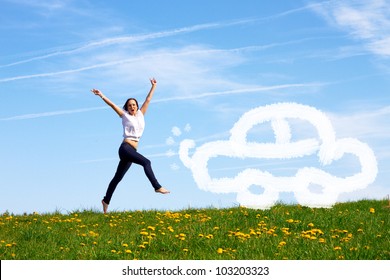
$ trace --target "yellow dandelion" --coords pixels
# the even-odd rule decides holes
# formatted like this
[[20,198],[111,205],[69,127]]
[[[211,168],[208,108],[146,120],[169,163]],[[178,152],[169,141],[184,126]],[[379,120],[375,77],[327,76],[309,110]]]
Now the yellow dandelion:
[[8,244],[10,243],[6,244],[6,247],[12,247],[12,244]]
[[221,248],[218,248],[217,251],[218,254],[221,254],[225,251]]
[[370,208],[369,212],[373,214],[375,213],[375,209],[374,208]]
[[293,219],[289,219],[285,221],[289,223],[294,223],[294,220]]
[[145,231],[140,232],[140,234],[144,236],[150,235],[149,234],[149,233]]
[[148,229],[154,231],[155,229],[156,228],[152,226],[148,226]]
[[185,239],[185,237],[186,235],[182,233],[178,235],[176,235],[174,236],[180,240],[184,241]]
[[326,243],[326,240],[323,238],[319,238],[319,243]]
[[113,249],[114,250],[111,250],[112,253],[116,253],[117,251]]
[[205,236],[201,233],[197,236],[199,237],[203,237]]
[[128,249],[124,251],[126,252],[124,253],[128,253],[128,254],[132,253],[132,251]]
[[139,245],[138,247],[142,249],[145,249],[146,248],[145,245]]
[[186,252],[190,251],[186,248],[183,248],[184,253],[185,252]]
[[281,241],[279,244],[279,246],[285,246],[286,244],[286,242],[285,241]]
[[275,230],[273,229],[269,229],[267,232],[267,234],[273,235],[273,234]]
[[360,232],[363,232],[363,229],[360,228],[356,231]]
[[314,227],[314,224],[313,223],[309,223],[308,226],[309,227]]
[[337,246],[333,248],[335,249],[333,250],[341,250],[343,249],[339,246]]
[[121,245],[124,247],[128,247],[128,244],[125,243]]

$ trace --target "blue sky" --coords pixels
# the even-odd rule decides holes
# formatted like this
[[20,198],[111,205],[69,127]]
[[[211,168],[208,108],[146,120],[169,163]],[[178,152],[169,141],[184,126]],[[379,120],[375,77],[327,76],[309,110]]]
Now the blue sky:
[[[136,97],[141,103],[150,87],[149,78],[154,76],[158,82],[154,98],[146,115],[146,128],[139,147],[140,152],[151,159],[153,168],[159,180],[172,193],[164,196],[155,194],[139,166],[133,165],[115,192],[109,210],[163,209],[176,210],[191,207],[228,207],[238,205],[236,194],[205,191],[199,188],[190,170],[183,163],[178,155],[180,143],[186,139],[194,140],[197,147],[213,141],[229,140],[230,130],[243,114],[254,108],[282,102],[293,102],[316,108],[326,114],[333,125],[337,138],[355,138],[369,146],[376,156],[378,171],[375,181],[362,190],[340,194],[338,202],[368,198],[383,199],[390,193],[390,120],[390,18],[389,1],[264,1],[251,0],[231,1],[178,1],[142,1],[2,0],[0,15],[0,83],[1,177],[0,212],[25,213],[101,209],[100,201],[115,171],[118,160],[117,151],[122,139],[121,121],[111,109],[89,91],[98,87],[113,101],[121,106],[128,97]],[[212,177],[232,177],[249,166],[268,171],[279,176],[289,176],[302,166],[319,164],[313,158],[288,160],[215,158],[207,166]],[[333,175],[348,176],[361,168],[351,155],[326,168]],[[273,134],[259,125],[247,138],[272,142]],[[296,122],[291,126],[293,138],[310,134],[308,125]],[[295,202],[292,191],[280,193],[279,200],[286,202]]]

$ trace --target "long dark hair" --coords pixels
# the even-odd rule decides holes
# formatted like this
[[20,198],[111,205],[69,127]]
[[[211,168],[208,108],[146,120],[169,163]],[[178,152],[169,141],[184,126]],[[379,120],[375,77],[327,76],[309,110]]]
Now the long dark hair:
[[125,111],[129,111],[127,109],[128,103],[129,101],[134,100],[137,106],[137,111],[139,108],[138,101],[134,98],[131,98],[127,99],[127,100],[123,106],[123,108]]

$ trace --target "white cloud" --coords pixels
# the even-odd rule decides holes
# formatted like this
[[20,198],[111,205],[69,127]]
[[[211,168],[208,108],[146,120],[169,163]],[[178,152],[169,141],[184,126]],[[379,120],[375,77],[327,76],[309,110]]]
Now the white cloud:
[[175,164],[177,163],[172,163],[170,166],[171,170],[176,171],[180,169],[179,165]]
[[[329,117],[334,125],[336,131],[338,135],[344,136],[348,135],[353,137],[366,138],[366,139],[371,138],[387,140],[389,136],[390,132],[388,128],[390,123],[389,124],[390,116],[390,106],[382,106],[384,107],[375,108],[370,110],[366,109],[363,111],[358,111],[351,113],[346,112],[338,113],[328,113]],[[367,106],[359,104],[359,107],[364,108]]]
[[[196,183],[201,189],[219,193],[237,193],[237,201],[243,205],[256,208],[269,208],[277,201],[280,192],[294,192],[299,204],[315,207],[328,207],[333,205],[341,193],[363,189],[374,181],[378,172],[376,158],[369,146],[353,138],[336,139],[333,127],[327,116],[315,108],[293,103],[279,103],[253,109],[245,113],[235,124],[231,130],[231,135],[229,141],[217,141],[206,143],[196,149],[191,158],[188,154],[190,149],[195,147],[195,142],[191,140],[185,140],[180,143],[179,156],[184,165],[191,170]],[[299,169],[294,176],[286,177],[277,177],[270,173],[256,169],[248,168],[231,178],[211,178],[208,169],[208,161],[212,158],[223,156],[235,158],[284,159],[298,158],[316,154],[321,165],[329,165],[334,161],[341,159],[346,154],[351,154],[357,157],[361,167],[361,171],[351,176],[343,177],[336,177],[318,168],[310,167],[304,167]],[[318,135],[318,139],[312,138],[291,142],[292,135],[288,119],[300,119],[308,122],[316,128]],[[249,130],[254,126],[264,122],[270,122],[275,135],[275,143],[262,143],[248,142],[246,138]],[[257,186],[264,189],[263,194],[255,194],[250,191],[251,186]],[[324,190],[320,193],[313,192],[309,188],[314,185],[319,186]]]
[[171,131],[173,135],[177,137],[181,135],[182,133],[179,127],[175,126],[174,126]]
[[[168,30],[163,31],[132,35],[128,35],[113,37],[102,38],[102,39],[91,42],[85,42],[70,46],[57,46],[55,51],[50,51],[42,55],[38,55],[24,60],[16,61],[8,64],[0,65],[0,67],[8,67],[31,62],[38,60],[42,60],[53,57],[80,53],[86,51],[91,51],[97,48],[106,47],[117,45],[132,44],[155,39],[176,36],[185,33],[189,33],[204,30],[218,28],[223,28],[229,26],[246,24],[251,22],[254,20],[237,20],[223,23],[215,22],[213,23],[201,24]],[[53,7],[59,7],[60,2],[57,3],[53,3]],[[43,7],[48,7],[48,5],[39,5]],[[46,52],[43,49],[42,52]],[[25,3],[30,3],[29,1]]]
[[178,153],[176,153],[171,149],[170,149],[166,152],[166,156],[169,157],[171,157],[177,154]]
[[38,8],[48,10],[53,10],[62,9],[68,5],[69,1],[65,0],[44,0],[40,1],[26,0],[11,0],[13,1],[6,0],[13,3],[11,4],[16,4],[28,6],[35,8]]
[[171,136],[166,139],[166,144],[170,146],[175,144],[175,141],[173,137]]
[[2,118],[1,117],[0,121],[6,121],[21,120],[39,118],[45,117],[49,117],[63,115],[79,113],[87,112],[97,110],[107,109],[107,106],[103,106],[99,107],[85,108],[81,109],[67,110],[48,112],[31,114],[27,114],[10,117]]
[[185,133],[186,132],[190,132],[191,130],[191,125],[187,123],[184,128]]
[[390,11],[388,8],[390,4],[390,1],[386,0],[374,0],[370,1],[362,0],[358,0],[337,1],[333,0],[320,5],[313,6],[313,9],[323,16],[332,24],[347,32],[356,39],[361,40],[368,50],[375,54],[383,56],[390,56]]

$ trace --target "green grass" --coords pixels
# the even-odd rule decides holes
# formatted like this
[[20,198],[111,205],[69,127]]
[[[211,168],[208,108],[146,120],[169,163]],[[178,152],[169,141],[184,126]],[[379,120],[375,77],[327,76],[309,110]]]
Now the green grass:
[[353,260],[363,259],[368,260],[390,260],[390,227],[389,220],[390,208],[386,208],[388,200],[361,200],[363,201],[336,204],[333,208],[327,209],[278,204],[268,210],[256,210],[239,207],[226,209],[189,209],[176,212],[152,211],[112,212],[106,215],[93,211],[77,211],[65,215],[59,213],[45,214],[13,215],[5,212],[0,218],[0,259],[5,260],[13,259],[36,260],[52,259],[57,260],[91,259],[95,260],[110,259],[171,260],[175,259],[186,260],[212,260],[259,259],[276,260],[280,259],[301,260],[307,259],[318,260],[336,260],[340,259]]

